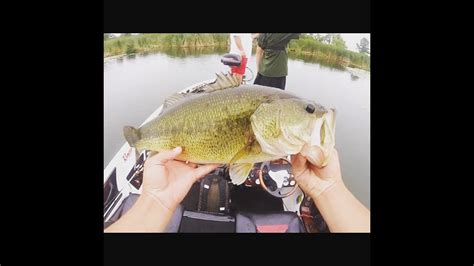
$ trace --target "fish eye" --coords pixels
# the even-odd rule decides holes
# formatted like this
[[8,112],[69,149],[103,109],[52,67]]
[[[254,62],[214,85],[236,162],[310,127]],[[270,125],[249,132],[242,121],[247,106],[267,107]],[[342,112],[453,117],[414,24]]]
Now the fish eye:
[[305,110],[309,113],[314,113],[315,109],[315,106],[313,104],[309,104],[307,105]]

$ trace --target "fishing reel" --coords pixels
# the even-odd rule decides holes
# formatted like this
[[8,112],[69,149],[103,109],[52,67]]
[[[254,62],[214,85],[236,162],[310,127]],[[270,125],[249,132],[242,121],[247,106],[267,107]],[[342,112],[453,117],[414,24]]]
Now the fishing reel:
[[289,160],[285,159],[280,159],[273,161],[265,162],[256,164],[250,173],[244,184],[246,186],[251,187],[256,186],[260,186],[271,195],[278,198],[284,198],[289,196],[295,192],[298,186],[294,177],[291,164]]

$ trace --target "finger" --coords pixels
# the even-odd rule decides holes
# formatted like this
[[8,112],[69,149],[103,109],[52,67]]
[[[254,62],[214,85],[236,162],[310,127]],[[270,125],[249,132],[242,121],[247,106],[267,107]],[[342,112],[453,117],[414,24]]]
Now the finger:
[[145,167],[155,165],[164,165],[166,162],[175,158],[182,152],[182,148],[181,147],[177,147],[172,150],[168,150],[160,152],[157,154],[149,158],[145,163]]
[[341,172],[340,167],[340,163],[338,154],[337,150],[333,149],[328,163],[324,168],[318,169],[318,173],[319,173],[324,177],[338,176],[339,177]]
[[204,165],[190,171],[189,175],[184,175],[180,176],[176,182],[177,186],[186,191],[187,193],[193,184],[205,175],[218,167],[220,165],[216,165],[213,164],[209,165]]
[[219,167],[219,164],[206,164],[208,165],[203,165],[193,170],[192,175],[192,176],[195,182],[196,181],[203,177],[205,175]]
[[307,160],[305,157],[300,154],[295,154],[297,155],[292,156],[292,168],[295,174],[295,176],[297,176],[306,169],[307,165],[306,167]]
[[327,164],[323,167],[320,168],[323,169],[332,169],[336,167],[336,169],[339,161],[338,153],[336,149],[334,148],[332,148],[329,152],[327,160],[328,160]]
[[321,168],[326,165],[324,165],[325,161],[325,157],[324,152],[320,147],[316,146],[305,146],[302,150],[301,152],[303,156],[305,156],[308,161],[313,165],[318,166],[316,167]]

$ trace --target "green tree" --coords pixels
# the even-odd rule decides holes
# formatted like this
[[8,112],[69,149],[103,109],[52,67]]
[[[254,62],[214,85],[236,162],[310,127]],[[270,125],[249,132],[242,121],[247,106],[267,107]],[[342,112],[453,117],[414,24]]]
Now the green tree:
[[366,38],[362,38],[360,42],[360,44],[356,44],[357,46],[357,48],[361,54],[362,53],[370,54],[369,47],[369,42]]
[[326,34],[326,35],[321,37],[321,42],[327,44],[331,44],[332,36],[334,34]]
[[331,41],[331,45],[333,45],[339,48],[341,48],[346,49],[347,47],[345,42],[341,36],[340,34],[333,34],[332,37]]
[[320,34],[313,34],[313,38],[318,41],[320,42],[324,42],[323,41],[324,36]]

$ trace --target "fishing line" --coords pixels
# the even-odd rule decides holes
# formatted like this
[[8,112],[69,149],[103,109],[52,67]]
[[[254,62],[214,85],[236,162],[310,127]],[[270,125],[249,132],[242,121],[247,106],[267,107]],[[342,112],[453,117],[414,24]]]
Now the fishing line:
[[248,67],[246,67],[247,71],[248,69],[249,71],[252,75],[251,78],[247,79],[247,76],[246,79],[243,80],[246,82],[250,81],[254,78],[254,74],[252,70]]

